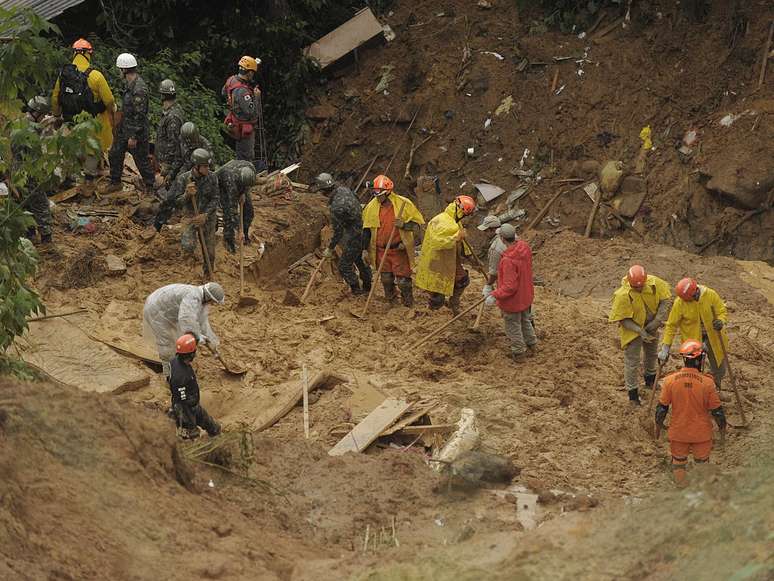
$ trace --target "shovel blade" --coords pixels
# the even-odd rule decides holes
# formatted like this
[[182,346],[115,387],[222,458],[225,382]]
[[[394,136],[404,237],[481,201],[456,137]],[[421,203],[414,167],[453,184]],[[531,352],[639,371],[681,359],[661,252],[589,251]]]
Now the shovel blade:
[[258,299],[254,297],[244,295],[240,295],[238,302],[238,307],[243,307],[254,306],[258,304]]

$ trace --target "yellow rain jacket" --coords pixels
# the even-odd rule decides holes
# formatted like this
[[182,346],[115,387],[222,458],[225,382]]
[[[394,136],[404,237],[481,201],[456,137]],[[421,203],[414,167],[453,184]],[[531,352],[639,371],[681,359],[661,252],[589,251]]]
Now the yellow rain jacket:
[[[371,265],[376,265],[376,248],[377,232],[380,225],[380,203],[375,195],[368,204],[364,207],[362,216],[363,220],[363,228],[371,229],[371,239],[368,251]],[[421,213],[409,199],[392,192],[389,196],[397,219],[402,201],[406,201],[401,218],[404,223],[413,222],[424,225],[424,219]],[[407,251],[409,263],[414,269],[414,234],[411,230],[398,229],[401,240]]]
[[[671,300],[671,289],[667,282],[653,275],[648,275],[645,286],[641,292],[633,291],[626,277],[622,279],[621,286],[613,293],[612,306],[608,322],[618,322],[631,318],[639,327],[644,327],[648,313],[655,315],[662,300]],[[629,343],[638,337],[637,333],[619,325],[619,331],[622,349],[626,347]]]
[[725,304],[715,290],[699,284],[700,296],[698,301],[685,301],[678,297],[673,304],[670,314],[666,323],[662,344],[671,345],[678,330],[682,341],[690,339],[702,341],[702,328],[706,334],[713,352],[717,359],[717,363],[721,364],[725,357],[725,346],[728,340],[725,327],[719,332],[714,330],[712,324],[715,319],[723,320],[724,326],[727,321],[727,312]]
[[[116,109],[114,97],[104,76],[100,71],[92,70],[87,81],[89,86],[92,91],[97,102],[102,102],[107,110],[95,116],[101,127],[98,137],[103,152],[109,150],[113,141],[113,129],[110,119],[110,112]],[[58,78],[52,91],[51,101],[52,111],[57,115],[61,113],[59,103],[60,83]],[[83,54],[76,54],[72,62],[80,72],[84,72],[89,68],[90,62]]]
[[429,222],[422,245],[415,282],[418,287],[430,292],[439,293],[449,298],[453,293],[458,253],[466,250],[456,237],[462,228],[455,218],[457,210],[456,204],[452,201],[444,211],[432,218]]

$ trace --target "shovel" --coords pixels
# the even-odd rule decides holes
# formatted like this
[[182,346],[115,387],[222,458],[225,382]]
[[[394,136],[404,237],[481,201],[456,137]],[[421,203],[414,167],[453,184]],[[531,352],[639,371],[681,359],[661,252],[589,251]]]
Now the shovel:
[[313,283],[317,276],[326,259],[324,255],[320,260],[317,265],[314,269],[306,286],[304,292],[300,298],[300,302],[304,303],[312,287]]
[[[205,262],[206,267],[210,276],[214,274],[209,254],[206,245],[202,226],[198,225],[196,226],[197,236]],[[191,198],[193,208],[195,215],[199,215],[198,206],[196,199],[196,193]]]
[[240,279],[239,298],[237,308],[242,307],[253,306],[258,303],[258,299],[252,296],[244,295],[244,241],[244,220],[243,215],[244,197],[241,197],[239,203],[239,230],[240,240],[239,253],[240,275]]
[[[729,354],[729,350],[727,338],[722,332],[719,332],[724,351],[724,361],[728,370],[729,377],[732,385],[742,424],[731,426],[737,429],[746,429],[749,427],[744,410],[738,388],[734,372],[730,362]],[[713,320],[717,318],[714,308],[712,308]]]
[[476,308],[486,300],[486,297],[482,297],[472,305],[468,307],[443,325],[428,334],[419,341],[410,346],[409,349],[413,351],[447,328],[462,317]]
[[231,375],[240,376],[245,374],[247,370],[239,366],[227,363],[222,356],[219,351],[212,348],[209,344],[205,343],[205,344],[213,355],[216,357],[223,367],[226,372]]
[[[356,317],[361,319],[365,319],[376,285],[377,284],[372,284],[363,310],[360,314],[353,312],[350,313]],[[379,281],[382,270],[386,260],[389,249],[385,248],[381,261],[380,261],[375,275],[372,280],[375,281]],[[404,200],[400,206],[397,214],[396,219],[402,219],[403,213],[406,203]],[[388,241],[391,242],[397,228],[394,222]],[[407,252],[413,252],[413,249],[407,249]]]

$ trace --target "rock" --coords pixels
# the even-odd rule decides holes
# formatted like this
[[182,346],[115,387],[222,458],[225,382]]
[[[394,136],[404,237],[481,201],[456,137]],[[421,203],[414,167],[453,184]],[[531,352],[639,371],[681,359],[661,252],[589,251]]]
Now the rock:
[[477,4],[478,7],[485,10],[488,10],[492,8],[492,3],[487,0],[480,0]]
[[600,168],[600,163],[596,160],[586,160],[580,163],[580,170],[584,177],[590,177],[598,175]]
[[218,537],[223,538],[231,535],[233,531],[233,526],[223,524],[219,524],[214,526],[212,530],[215,532]]
[[604,194],[611,195],[618,191],[623,175],[623,164],[619,161],[607,161],[602,167],[600,171],[600,185]]
[[521,472],[520,468],[516,467],[510,459],[503,456],[476,451],[471,451],[464,454],[452,463],[453,473],[471,482],[481,481],[499,483],[509,483]]
[[620,194],[635,194],[646,191],[646,184],[645,180],[642,176],[633,175],[624,177],[620,186]]
[[733,143],[724,151],[710,158],[704,173],[711,177],[707,183],[706,188],[728,198],[749,209],[756,209],[766,202],[768,192],[774,187],[774,168],[764,146],[758,147],[752,143]]
[[314,106],[307,109],[305,113],[307,118],[312,120],[321,121],[329,119],[335,116],[337,112],[337,109],[331,105],[322,104]]
[[126,273],[126,265],[124,261],[119,257],[112,254],[107,254],[105,260],[107,265],[107,269],[109,274],[115,276]]

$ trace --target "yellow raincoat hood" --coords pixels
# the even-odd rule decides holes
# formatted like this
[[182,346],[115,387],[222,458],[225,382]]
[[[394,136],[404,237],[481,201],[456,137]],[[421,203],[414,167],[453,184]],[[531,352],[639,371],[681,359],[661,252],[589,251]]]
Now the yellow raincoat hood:
[[716,291],[700,284],[700,296],[698,301],[685,301],[680,298],[676,298],[665,326],[662,343],[670,346],[679,330],[681,342],[690,339],[702,341],[702,330],[706,334],[713,352],[716,356],[718,365],[725,359],[725,346],[728,340],[725,327],[719,332],[715,330],[712,325],[714,319],[719,319],[725,324],[727,320],[727,312],[725,304]]
[[[364,208],[362,213],[363,223],[363,228],[371,229],[371,240],[369,248],[369,259],[372,265],[376,265],[376,244],[377,232],[380,226],[380,202],[375,195]],[[396,219],[403,200],[405,204],[401,218],[405,222],[413,222],[421,225],[425,223],[423,216],[410,199],[391,192],[389,198],[393,206]],[[401,240],[407,251],[409,262],[413,269],[414,263],[414,235],[412,231],[399,229]]]
[[[639,326],[643,327],[649,315],[654,315],[658,309],[660,301],[671,300],[671,290],[669,285],[663,280],[653,275],[648,275],[645,286],[641,292],[637,292],[632,289],[626,277],[622,278],[621,285],[613,294],[612,307],[609,316],[609,322],[619,322],[630,318]],[[637,333],[619,325],[619,331],[622,348],[626,347],[630,342],[638,337]]]
[[418,287],[430,292],[440,293],[449,298],[453,293],[457,256],[460,244],[456,238],[462,227],[455,219],[456,205],[453,201],[447,207],[445,211],[432,218],[428,224],[421,250],[415,281]]

